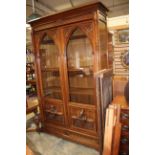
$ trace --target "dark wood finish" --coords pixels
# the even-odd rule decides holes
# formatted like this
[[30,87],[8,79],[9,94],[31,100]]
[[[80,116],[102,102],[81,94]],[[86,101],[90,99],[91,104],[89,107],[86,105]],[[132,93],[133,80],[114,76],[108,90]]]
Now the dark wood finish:
[[[102,154],[102,143],[105,114],[105,109],[112,99],[112,70],[108,70],[107,39],[106,13],[107,9],[102,3],[98,2],[91,4],[53,15],[50,15],[34,21],[30,22],[32,29],[33,50],[35,55],[35,68],[37,85],[39,102],[41,114],[41,119],[44,132],[45,131],[76,142],[98,149]],[[46,96],[45,87],[48,89],[58,94],[56,95]],[[47,77],[42,75],[47,72]],[[99,27],[99,21],[103,22]],[[60,97],[54,97],[58,95]]]
[[35,106],[28,108],[27,106],[26,110],[26,114],[33,113],[31,112],[37,113],[37,111],[38,105],[35,105]]
[[118,104],[113,104],[109,106],[106,111],[106,119],[105,128],[104,145],[104,150],[102,155],[118,155],[119,153],[119,148],[121,132],[120,114],[120,105]]
[[97,109],[97,113],[99,113],[98,119],[99,125],[98,123],[99,131],[99,146],[100,154],[102,154],[103,146],[104,132],[105,126],[106,110],[106,109],[111,102],[112,100],[112,70],[110,69],[106,69],[108,70],[102,70],[96,73],[95,75],[96,79],[96,83],[97,101],[98,104]]
[[122,124],[121,137],[120,141],[120,145],[119,154],[121,155],[125,155],[123,154],[128,155],[129,155],[129,110],[128,108],[125,108],[121,109],[121,116],[120,120]]
[[126,76],[114,76],[113,79],[113,98],[115,98],[117,96],[121,96],[126,95],[126,90],[125,90],[127,85],[129,81],[129,78]]
[[113,48],[113,44],[112,40],[113,34],[109,32],[108,33],[108,62],[109,68],[113,68],[113,52],[114,52]]
[[119,145],[119,155],[129,155],[129,109],[128,102],[125,97],[126,96],[116,96],[113,101],[112,104],[115,105],[120,105],[121,109],[120,113],[119,120],[121,124],[121,130],[120,132],[121,136],[120,134]]

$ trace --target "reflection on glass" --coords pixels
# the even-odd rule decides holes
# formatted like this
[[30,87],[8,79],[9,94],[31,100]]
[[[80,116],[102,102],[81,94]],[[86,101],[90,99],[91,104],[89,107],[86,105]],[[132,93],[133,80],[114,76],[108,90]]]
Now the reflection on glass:
[[101,64],[100,69],[104,69],[107,68],[107,37],[106,28],[106,24],[104,22],[100,21],[99,22],[99,29],[100,33],[98,34],[100,34],[99,41],[100,42],[99,46],[100,52]]
[[92,72],[93,65],[92,48],[89,40],[85,34],[79,29],[76,29],[70,38],[67,48],[67,61],[68,67],[69,87],[69,93],[70,101],[72,102],[76,102],[88,104],[93,104],[94,100],[93,99],[93,70]]
[[58,48],[55,44],[53,40],[46,35],[43,39],[40,46],[40,57],[42,73],[42,80],[44,96],[49,97],[56,99],[61,99],[62,97],[61,93],[61,89],[60,78],[58,61],[59,57],[59,53]]

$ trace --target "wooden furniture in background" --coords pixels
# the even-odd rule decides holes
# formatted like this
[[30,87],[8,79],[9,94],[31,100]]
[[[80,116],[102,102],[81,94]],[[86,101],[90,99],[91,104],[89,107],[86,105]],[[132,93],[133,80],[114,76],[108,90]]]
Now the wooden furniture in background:
[[125,91],[127,85],[129,81],[128,77],[124,76],[114,76],[113,79],[113,98],[117,97],[115,96],[120,96],[125,95],[126,92]]
[[129,155],[129,109],[127,108],[122,108],[121,110],[121,114],[120,121],[122,125],[121,132],[120,144],[119,155]]
[[121,132],[120,114],[120,105],[118,104],[112,104],[114,105],[109,105],[109,106],[106,111],[106,117],[105,128],[104,141],[104,145],[103,148],[104,146],[103,154],[101,155],[118,155],[119,153],[119,148]]
[[26,145],[26,155],[35,155],[31,149]]
[[26,129],[26,132],[36,131],[40,131],[40,127],[39,126],[40,122],[40,118],[38,110],[38,103],[36,103],[37,99],[35,99],[34,103],[28,103],[30,102],[29,99],[26,99],[26,115],[29,114],[34,113],[33,122],[35,123],[36,127],[37,128],[30,128]]
[[33,121],[36,125],[36,129],[32,128],[34,129],[29,129],[25,130],[28,132],[31,131],[39,131],[39,121],[38,106],[38,102],[36,86],[35,72],[34,61],[34,55],[30,47],[28,49],[27,47],[26,54],[26,113],[27,115],[31,113],[35,113],[33,114],[35,115]]
[[27,49],[26,52],[26,95],[31,96],[37,96],[36,83],[35,74],[35,72],[34,67],[35,69],[34,62],[34,56],[33,52],[29,49]]
[[37,110],[38,106],[39,105],[35,105],[31,107],[29,107],[27,101],[26,102],[26,114],[28,114],[34,112],[36,115],[38,111],[38,108]]
[[129,110],[128,103],[126,100],[125,96],[117,96],[113,99],[112,104],[110,104],[106,111],[106,116],[105,131],[104,144],[104,148],[103,155],[129,155]]
[[[105,102],[100,102],[96,82],[95,74],[100,71],[108,69],[107,36],[108,35],[107,30],[106,15],[107,9],[101,2],[97,2],[66,11],[54,15],[50,15],[30,22],[32,29],[32,36],[35,59],[39,103],[41,112],[42,126],[44,131],[89,146],[101,151],[100,143],[101,143],[100,137],[102,136],[100,123],[101,125],[102,116],[101,107],[106,107],[108,101],[106,95],[102,95]],[[108,83],[104,89],[111,95],[112,91],[108,86],[112,84],[107,79]],[[107,78],[111,78],[111,73]]]
[[121,126],[122,124],[121,131],[120,144],[119,151],[119,155],[129,155],[129,105],[128,101],[127,101],[125,96],[116,96],[113,101],[112,104],[119,104],[121,107],[120,120]]

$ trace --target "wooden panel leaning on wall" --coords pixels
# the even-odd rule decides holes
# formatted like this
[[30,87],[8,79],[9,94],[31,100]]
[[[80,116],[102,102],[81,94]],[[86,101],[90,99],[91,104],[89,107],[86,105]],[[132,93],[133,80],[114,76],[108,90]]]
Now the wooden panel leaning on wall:
[[110,104],[106,111],[106,120],[105,129],[104,144],[104,148],[103,155],[129,155],[129,111],[128,104],[125,98],[125,96],[119,96],[115,97],[112,103],[113,104]]
[[120,105],[110,105],[108,109],[107,107],[106,114],[105,131],[104,142],[104,146],[103,146],[104,148],[103,155],[118,155],[119,151],[119,146],[121,131],[121,123],[119,122],[120,114]]

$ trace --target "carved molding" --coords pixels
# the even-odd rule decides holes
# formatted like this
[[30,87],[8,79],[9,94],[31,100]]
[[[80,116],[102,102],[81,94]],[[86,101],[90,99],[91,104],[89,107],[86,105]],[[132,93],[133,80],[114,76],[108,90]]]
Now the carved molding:
[[84,23],[77,24],[64,28],[64,34],[65,46],[67,46],[67,43],[70,37],[75,30],[79,28],[89,39],[89,40],[93,46],[92,37],[93,39],[93,23],[88,22],[90,23],[86,23],[82,24]]
[[87,23],[89,24],[86,24],[82,26],[86,33],[89,38],[92,38],[93,36],[93,24],[91,23]]

